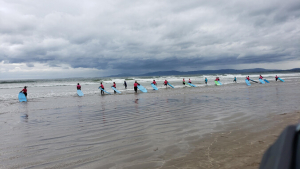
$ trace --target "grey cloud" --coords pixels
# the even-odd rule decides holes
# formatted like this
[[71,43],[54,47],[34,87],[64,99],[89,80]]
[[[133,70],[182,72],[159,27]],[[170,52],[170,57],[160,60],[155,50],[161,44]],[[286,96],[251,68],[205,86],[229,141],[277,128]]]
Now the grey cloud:
[[92,0],[80,3],[70,3],[58,1],[41,2],[37,1],[11,3],[10,1],[4,1],[0,3],[6,10],[0,10],[0,39],[0,60],[9,63],[26,63],[30,67],[33,63],[38,62],[54,67],[59,67],[62,63],[74,68],[95,68],[100,70],[115,69],[120,71],[131,69],[146,71],[154,69],[168,70],[176,68],[191,67],[205,68],[205,66],[216,65],[263,63],[299,60],[299,43],[300,3],[292,0],[282,1],[277,0],[257,1],[236,1],[232,0],[224,1],[198,1],[194,0],[180,1],[133,1],[127,2],[114,0],[110,2],[92,1]]

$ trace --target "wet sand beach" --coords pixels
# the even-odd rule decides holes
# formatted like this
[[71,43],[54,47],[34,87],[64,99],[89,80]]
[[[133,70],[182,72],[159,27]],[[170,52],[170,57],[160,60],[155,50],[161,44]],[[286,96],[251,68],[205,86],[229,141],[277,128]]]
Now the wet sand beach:
[[292,81],[283,83],[272,83],[265,85],[253,85],[249,88],[244,84],[234,84],[230,85],[201,87],[193,88],[189,87],[176,89],[161,89],[147,93],[134,94],[130,92],[119,95],[107,95],[93,94],[82,97],[73,96],[31,99],[26,103],[1,102],[0,127],[1,140],[0,151],[0,168],[137,168],[257,168],[264,151],[277,137],[286,125],[296,123],[299,118],[299,78]]

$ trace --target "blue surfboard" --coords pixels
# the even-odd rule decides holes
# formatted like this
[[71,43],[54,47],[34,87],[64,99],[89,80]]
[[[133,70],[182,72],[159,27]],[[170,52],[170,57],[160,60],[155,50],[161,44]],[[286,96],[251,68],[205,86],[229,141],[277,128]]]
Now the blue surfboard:
[[258,80],[263,84],[265,84],[265,82],[261,79]]
[[22,102],[27,102],[27,99],[24,93],[22,92],[20,92],[18,96],[19,101]]
[[152,86],[154,90],[158,90],[159,89],[155,86],[157,85],[154,85],[152,82],[151,85]]
[[284,82],[284,80],[280,78],[277,78],[282,82]]
[[249,80],[252,81],[256,83],[258,83],[258,82],[251,79]]
[[246,79],[245,80],[246,84],[249,86],[251,86],[250,82]]
[[99,89],[103,91],[108,94],[112,94],[108,92],[99,87]]
[[169,82],[168,85],[172,87],[173,88],[174,88]]
[[112,89],[118,93],[122,93],[115,88],[115,87],[111,87]]
[[77,90],[78,97],[79,96],[84,96],[83,92],[81,90]]
[[221,85],[223,84],[219,81],[217,82]]
[[269,83],[269,81],[265,79],[263,80],[268,83]]
[[138,89],[145,93],[147,92],[146,88],[142,87],[144,86],[138,85],[138,87],[137,85]]
[[189,86],[196,87],[194,84],[190,83],[187,84],[191,85]]

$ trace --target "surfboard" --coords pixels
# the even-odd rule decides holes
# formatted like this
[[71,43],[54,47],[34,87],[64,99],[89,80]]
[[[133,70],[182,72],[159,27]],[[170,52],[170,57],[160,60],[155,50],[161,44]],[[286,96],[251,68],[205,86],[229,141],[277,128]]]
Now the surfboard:
[[246,79],[245,80],[246,84],[249,86],[251,86],[250,82]]
[[136,86],[138,87],[138,89],[145,93],[148,91],[142,86],[140,85]]
[[220,85],[218,81],[215,81],[216,86],[217,85]]
[[265,84],[265,82],[261,79],[258,80],[263,84]]
[[99,87],[99,89],[103,91],[108,94],[112,94],[108,92]]
[[158,90],[158,89],[152,82],[151,85],[152,86],[154,90]]
[[221,85],[223,84],[219,81],[217,82]]
[[111,87],[112,89],[118,93],[122,93],[115,88],[115,87]]
[[22,92],[20,92],[18,96],[19,101],[22,102],[27,102],[27,99],[24,93]]
[[173,88],[174,88],[169,82],[168,85],[172,87]]
[[265,79],[263,80],[268,83],[269,83],[269,81]]
[[187,84],[191,86],[193,87],[196,87],[194,84],[190,83]]
[[256,83],[258,83],[258,82],[251,79],[249,80],[252,81]]
[[84,96],[83,92],[81,90],[77,90],[78,97],[79,96]]
[[277,78],[282,82],[284,82],[284,80],[280,78]]

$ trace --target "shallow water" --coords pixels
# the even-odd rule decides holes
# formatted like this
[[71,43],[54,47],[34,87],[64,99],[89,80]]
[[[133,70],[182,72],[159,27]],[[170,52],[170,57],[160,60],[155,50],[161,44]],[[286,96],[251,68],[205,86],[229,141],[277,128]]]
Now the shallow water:
[[210,86],[193,88],[189,87],[173,89],[161,89],[147,93],[112,95],[106,95],[102,96],[98,93],[79,97],[75,95],[69,96],[34,98],[25,103],[6,101],[1,102],[0,127],[1,142],[0,147],[0,168],[122,168],[156,168],[160,166],[167,160],[181,156],[189,152],[193,148],[190,142],[202,138],[205,134],[222,130],[232,124],[252,125],[246,122],[252,119],[266,120],[270,114],[288,113],[300,109],[299,100],[299,77],[283,83],[255,84],[249,87],[244,84],[234,84],[219,86]]

